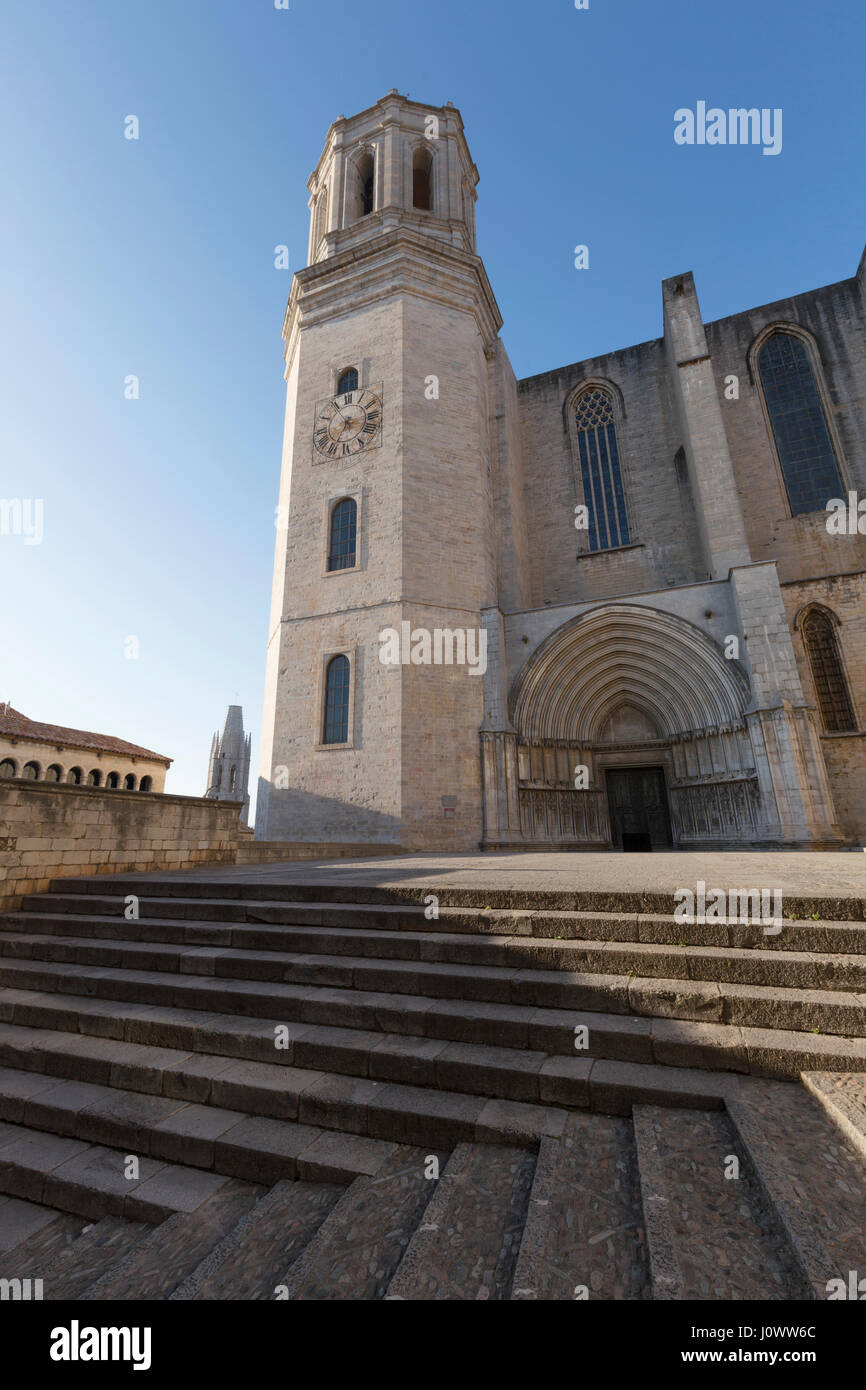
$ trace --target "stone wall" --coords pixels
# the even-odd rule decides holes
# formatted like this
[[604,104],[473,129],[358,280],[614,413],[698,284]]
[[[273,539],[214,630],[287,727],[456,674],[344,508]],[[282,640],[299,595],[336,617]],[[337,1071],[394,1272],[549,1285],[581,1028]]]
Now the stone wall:
[[238,847],[240,802],[224,802],[171,795],[52,784],[14,779],[0,780],[0,911],[15,910],[23,893],[47,891],[51,879],[134,871],[170,869],[210,863],[235,863]]

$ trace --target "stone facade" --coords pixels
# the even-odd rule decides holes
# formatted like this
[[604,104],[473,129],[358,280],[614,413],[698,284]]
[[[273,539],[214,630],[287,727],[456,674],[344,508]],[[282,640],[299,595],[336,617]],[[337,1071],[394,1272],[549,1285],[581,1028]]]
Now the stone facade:
[[[310,183],[310,265],[294,277],[284,327],[288,391],[256,832],[259,838],[364,841],[413,849],[651,847],[611,818],[611,775],[631,772],[637,787],[655,785],[673,846],[834,846],[866,839],[866,657],[866,537],[830,533],[824,496],[794,507],[795,471],[768,398],[765,344],[790,346],[803,381],[810,372],[809,431],[830,441],[842,496],[866,493],[864,262],[852,280],[704,325],[691,273],[674,276],[662,285],[663,335],[658,339],[517,382],[499,335],[501,319],[474,240],[475,171],[455,107],[427,108],[392,92],[369,111],[335,122]],[[485,669],[431,659],[425,634],[460,631],[484,641]],[[332,517],[348,500],[355,530],[337,555]],[[382,662],[383,633],[407,634],[396,661]],[[832,633],[816,658],[815,623]]]

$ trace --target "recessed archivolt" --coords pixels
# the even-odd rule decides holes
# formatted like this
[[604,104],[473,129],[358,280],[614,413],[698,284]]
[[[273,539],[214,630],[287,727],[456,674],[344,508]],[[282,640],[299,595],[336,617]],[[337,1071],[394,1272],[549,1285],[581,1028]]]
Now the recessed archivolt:
[[718,645],[691,623],[659,610],[631,605],[609,605],[589,611],[555,631],[529,659],[514,682],[509,703],[511,721],[522,739],[597,742],[612,713],[623,703],[643,712],[663,738],[740,723],[749,698],[749,684],[739,664],[726,659]]

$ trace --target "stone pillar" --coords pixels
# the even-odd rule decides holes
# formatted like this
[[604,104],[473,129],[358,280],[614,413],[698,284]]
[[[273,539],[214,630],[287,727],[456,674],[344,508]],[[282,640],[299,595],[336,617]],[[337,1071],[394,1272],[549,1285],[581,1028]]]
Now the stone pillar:
[[743,641],[740,656],[749,673],[753,700],[746,716],[760,789],[766,838],[788,844],[818,845],[838,843],[842,837],[836,821],[830,787],[813,712],[807,703],[801,685],[775,564],[769,562],[732,570],[730,582]]
[[688,273],[663,281],[664,335],[667,359],[690,476],[709,578],[726,579],[731,566],[749,563],[750,556],[729,449],[693,277]]

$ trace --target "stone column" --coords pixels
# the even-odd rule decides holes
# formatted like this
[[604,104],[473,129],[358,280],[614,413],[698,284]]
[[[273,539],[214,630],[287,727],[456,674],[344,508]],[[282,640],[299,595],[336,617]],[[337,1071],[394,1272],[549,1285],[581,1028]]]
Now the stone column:
[[668,364],[691,481],[708,573],[711,579],[726,579],[731,566],[749,563],[750,556],[728,443],[693,277],[688,273],[663,281],[664,337]]

